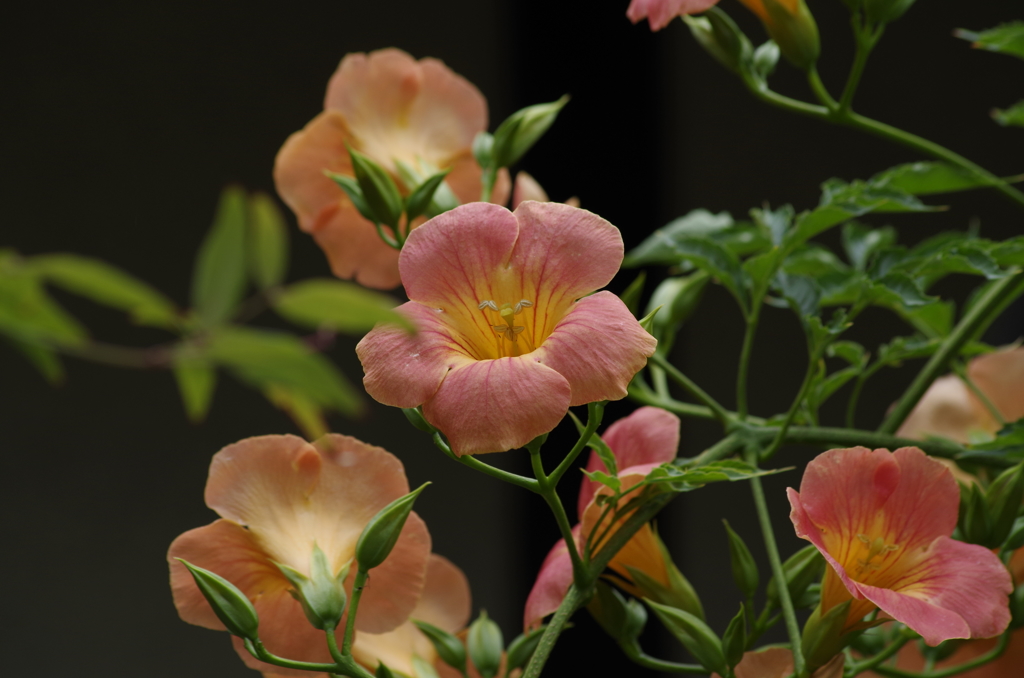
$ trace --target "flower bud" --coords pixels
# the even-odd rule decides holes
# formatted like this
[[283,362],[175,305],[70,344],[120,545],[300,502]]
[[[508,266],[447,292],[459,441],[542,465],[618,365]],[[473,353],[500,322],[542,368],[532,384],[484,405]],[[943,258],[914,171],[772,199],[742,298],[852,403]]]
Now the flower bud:
[[499,126],[494,135],[492,152],[494,167],[508,167],[517,162],[540,138],[552,125],[561,109],[565,106],[569,99],[567,95],[554,102],[526,107],[514,113]]
[[452,168],[442,170],[427,163],[420,158],[415,167],[397,158],[395,162],[399,178],[410,193],[404,200],[407,222],[421,215],[431,218],[459,206],[460,202],[445,180]]
[[759,574],[757,566],[750,551],[738,534],[733,531],[726,520],[722,520],[728,536],[732,573],[737,586],[746,599],[752,599],[758,588],[759,582]]
[[396,230],[403,210],[403,201],[396,185],[388,172],[368,157],[349,147],[349,152],[353,169],[367,207],[372,214],[371,221],[385,224]]
[[426,637],[430,640],[441,659],[446,663],[464,673],[466,669],[466,649],[462,642],[452,634],[426,622],[413,620],[413,622]]
[[1002,545],[1011,532],[1024,499],[1024,462],[1004,472],[994,480],[987,490],[986,498],[990,527],[988,540],[984,545],[989,548],[996,548]]
[[309,577],[286,565],[279,563],[274,563],[293,586],[291,594],[300,604],[311,625],[320,630],[334,629],[338,626],[347,605],[347,595],[344,588],[344,582],[348,575],[351,563],[346,563],[337,574],[332,573],[327,557],[319,547],[314,544],[311,560]]
[[514,639],[508,646],[506,657],[506,673],[508,674],[517,669],[524,667],[528,663],[537,647],[546,627],[544,624],[526,633],[521,634]]
[[481,678],[492,678],[499,672],[502,652],[504,648],[502,632],[496,623],[488,618],[485,611],[481,611],[480,615],[469,627],[467,641],[469,655]]
[[222,577],[205,569],[197,567],[178,557],[178,560],[190,571],[197,586],[219,619],[231,634],[253,641],[258,640],[258,615],[251,602],[239,589]]
[[722,675],[728,675],[728,670],[720,639],[701,619],[683,610],[663,605],[647,600],[647,603],[670,632],[679,640],[704,668]]
[[817,61],[820,51],[820,39],[816,23],[804,0],[740,0],[761,19],[768,33],[778,45],[782,53],[793,65],[802,70],[809,71]]
[[[788,591],[795,605],[800,606],[798,602],[811,585],[822,573],[825,563],[815,545],[808,545],[786,560],[783,564],[783,570]],[[779,598],[778,583],[774,577],[769,582],[766,591],[767,602],[774,607],[780,607]]]
[[376,215],[370,208],[366,201],[358,181],[353,177],[335,173],[325,170],[324,174],[335,182],[346,194],[350,200],[363,217],[371,221],[377,221]]
[[360,571],[367,571],[380,565],[387,558],[398,539],[410,512],[417,497],[430,483],[428,481],[412,492],[392,502],[379,511],[367,524],[359,538],[356,547],[356,559]]
[[723,650],[727,664],[730,668],[734,667],[742,660],[747,641],[746,622],[745,618],[746,612],[744,606],[741,602],[739,611],[730,622],[723,636],[722,642]]
[[687,15],[682,16],[694,37],[705,50],[718,61],[731,70],[738,73],[744,68],[751,55],[752,49],[751,43],[742,31],[726,13],[717,7],[710,7],[700,18]]

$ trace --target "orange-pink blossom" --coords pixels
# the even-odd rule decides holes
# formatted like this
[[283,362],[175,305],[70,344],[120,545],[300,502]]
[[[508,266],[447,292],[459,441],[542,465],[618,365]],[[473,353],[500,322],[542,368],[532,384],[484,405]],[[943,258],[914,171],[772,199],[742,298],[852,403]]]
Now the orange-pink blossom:
[[[387,451],[342,435],[328,435],[312,444],[294,436],[266,436],[250,438],[228,446],[214,455],[205,492],[206,504],[222,517],[209,525],[191,530],[175,539],[168,552],[174,601],[182,620],[212,629],[224,628],[177,557],[220,575],[238,587],[253,603],[260,617],[259,637],[271,653],[291,659],[316,662],[331,662],[323,632],[311,627],[298,602],[289,594],[290,584],[274,563],[284,564],[308,576],[314,544],[324,552],[335,574],[354,558],[356,543],[365,525],[385,505],[410,492],[401,462]],[[407,620],[422,597],[430,548],[430,536],[423,521],[412,512],[389,558],[375,569],[363,593],[356,623],[356,631],[377,634],[391,631]],[[253,658],[238,638],[233,638],[237,651],[249,667],[288,675],[307,674],[269,666]],[[350,590],[356,569],[354,565],[345,586]],[[344,622],[337,631],[339,640],[344,630]]]

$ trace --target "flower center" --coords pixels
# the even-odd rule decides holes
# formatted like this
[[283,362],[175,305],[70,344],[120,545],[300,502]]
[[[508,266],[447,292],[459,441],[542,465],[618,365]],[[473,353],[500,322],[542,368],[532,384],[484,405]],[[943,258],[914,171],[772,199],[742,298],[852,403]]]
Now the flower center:
[[867,554],[863,557],[858,557],[856,561],[859,567],[857,569],[857,575],[861,575],[867,572],[874,572],[880,569],[885,555],[891,552],[897,551],[901,548],[899,544],[886,544],[884,539],[881,537],[872,538],[865,534],[858,534],[856,538],[867,547]]
[[[514,304],[505,302],[499,306],[494,300],[484,300],[479,302],[478,309],[483,311],[486,320],[497,336],[497,347],[498,357],[514,356],[535,350],[529,333],[523,334],[526,329],[527,318],[523,315],[523,310],[533,306],[533,302],[522,298]],[[523,346],[520,345],[520,338],[522,334]],[[493,313],[497,313],[496,319]]]

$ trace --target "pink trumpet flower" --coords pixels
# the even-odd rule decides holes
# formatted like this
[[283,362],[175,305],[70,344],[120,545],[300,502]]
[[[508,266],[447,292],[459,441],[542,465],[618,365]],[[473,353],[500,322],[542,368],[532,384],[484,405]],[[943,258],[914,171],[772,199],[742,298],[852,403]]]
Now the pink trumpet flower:
[[[279,151],[273,172],[279,194],[297,216],[301,229],[313,236],[326,254],[335,275],[373,288],[388,289],[399,285],[398,252],[380,240],[374,226],[359,213],[343,191],[324,171],[353,176],[348,146],[362,152],[397,178],[399,161],[426,175],[451,167],[446,181],[460,202],[480,200],[481,171],[470,150],[475,135],[488,127],[487,101],[473,85],[434,58],[417,60],[394,48],[346,55],[328,84],[323,111],[302,130],[291,135]],[[507,172],[502,172],[493,194],[495,202],[503,203],[508,198],[509,184]]]
[[635,24],[647,17],[651,31],[658,31],[666,27],[677,16],[700,13],[717,4],[719,0],[632,0],[627,10],[627,17]]
[[466,204],[434,218],[411,233],[398,261],[403,283],[410,301],[397,308],[420,328],[414,336],[395,326],[379,326],[366,335],[356,348],[365,372],[364,385],[370,396],[387,405],[408,408],[422,405],[424,418],[448,437],[453,451],[459,456],[516,449],[557,426],[570,406],[625,397],[628,383],[654,351],[657,341],[646,332],[619,299],[609,291],[592,292],[610,282],[623,258],[623,245],[618,229],[595,214],[562,204],[525,201],[514,212],[486,203]]
[[[354,558],[356,543],[365,525],[384,506],[410,491],[401,461],[386,451],[342,435],[328,435],[312,444],[294,436],[266,436],[250,438],[228,446],[214,455],[205,492],[206,504],[222,517],[207,526],[190,530],[173,541],[168,554],[174,603],[184,621],[213,629],[224,628],[177,557],[220,575],[238,587],[253,603],[260,617],[259,637],[271,653],[291,659],[316,662],[331,662],[323,632],[311,627],[297,601],[289,594],[290,584],[274,563],[284,564],[308,576],[314,544],[324,552],[335,574]],[[430,549],[430,536],[422,519],[411,513],[389,559],[372,571],[372,577],[364,589],[356,623],[356,631],[378,634],[391,631],[407,620],[422,597]],[[308,674],[270,666],[253,658],[238,638],[233,638],[236,650],[249,667],[285,675]],[[357,566],[353,566],[345,587],[350,591]],[[344,621],[336,632],[340,642],[344,629]]]
[[[643,480],[652,469],[675,458],[679,442],[679,418],[659,408],[644,407],[611,425],[602,437],[613,453],[620,468],[618,475],[625,489]],[[539,625],[544,617],[557,610],[573,580],[571,559],[565,541],[559,540],[543,562],[534,585],[528,597],[524,612],[524,627],[529,630]],[[632,583],[631,569],[640,571],[667,589],[673,585],[670,570],[674,567],[651,525],[647,524],[637,532],[611,560],[609,566],[628,588]],[[594,497],[607,491],[605,486],[584,477],[578,499],[578,511],[582,522],[572,530],[578,550],[582,551],[583,546],[596,529],[603,531],[608,527],[607,521],[599,521],[603,508]],[[596,452],[591,454],[587,470],[608,472]],[[595,553],[614,535],[624,518],[620,519],[593,548]],[[620,503],[629,501],[628,495]]]
[[[794,667],[792,652],[788,648],[772,647],[764,650],[746,652],[734,669],[735,678],[786,678],[793,675]],[[811,674],[811,678],[843,678],[845,655],[839,654]],[[717,673],[712,673],[712,678],[720,678]]]
[[995,555],[986,549],[950,539],[958,518],[959,488],[949,469],[914,447],[895,450],[857,448],[827,450],[808,464],[798,492],[788,489],[796,535],[813,542],[829,564],[822,586],[821,613],[825,614],[836,605],[853,600],[842,633],[863,628],[862,618],[876,607],[920,634],[930,646],[952,638],[984,638],[1000,634],[1009,623],[1008,595],[1012,589],[1010,574]]

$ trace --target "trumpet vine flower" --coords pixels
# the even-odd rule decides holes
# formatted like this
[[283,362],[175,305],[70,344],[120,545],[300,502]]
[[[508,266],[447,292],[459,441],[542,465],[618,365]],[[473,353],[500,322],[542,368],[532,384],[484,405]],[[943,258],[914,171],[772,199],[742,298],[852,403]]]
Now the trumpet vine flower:
[[632,0],[627,10],[627,17],[635,24],[647,17],[651,31],[658,31],[666,27],[674,17],[702,12],[717,4],[719,0]]
[[842,633],[864,628],[863,617],[876,607],[920,634],[930,646],[952,638],[981,638],[999,635],[1009,623],[1008,596],[1012,589],[1010,574],[995,555],[981,546],[966,544],[949,538],[957,522],[960,490],[949,469],[916,448],[902,448],[893,452],[860,448],[829,450],[808,463],[799,491],[788,489],[796,535],[813,542],[829,564],[822,586],[821,614],[846,601],[852,601]]
[[[794,673],[794,665],[792,653],[788,648],[771,647],[766,649],[744,653],[742,659],[734,668],[734,678],[786,678]],[[843,678],[845,655],[839,654],[811,674],[811,678]],[[717,673],[712,673],[712,678],[720,678]]]
[[[168,554],[174,603],[184,621],[213,629],[224,628],[177,557],[218,574],[237,586],[253,603],[260,617],[259,637],[270,652],[293,660],[331,662],[323,632],[311,627],[298,601],[289,594],[290,584],[275,563],[289,566],[308,577],[314,544],[324,552],[335,574],[354,558],[356,544],[364,527],[381,508],[410,491],[401,461],[386,451],[342,435],[328,435],[312,444],[293,436],[266,436],[250,438],[228,446],[214,455],[205,492],[206,504],[222,517],[207,526],[190,530],[173,541]],[[363,592],[355,630],[370,633],[386,633],[405,622],[422,596],[430,548],[430,536],[423,521],[412,512],[389,558],[374,570]],[[249,667],[285,675],[307,674],[270,666],[253,658],[238,638],[233,638],[236,650]],[[353,566],[345,587],[350,591],[357,566]],[[341,639],[344,621],[336,633]]]
[[[623,488],[628,488],[642,481],[652,469],[675,458],[679,442],[679,418],[659,408],[644,407],[611,425],[602,437],[614,454],[618,466],[622,467],[618,474]],[[665,589],[670,591],[675,583],[674,568],[663,545],[650,524],[645,524],[609,562],[609,566],[620,578],[617,583],[635,592],[638,588],[633,581],[633,572],[639,571]],[[565,540],[559,540],[546,557],[527,600],[524,613],[524,627],[529,630],[539,625],[544,617],[557,610],[573,580],[572,563]],[[606,486],[584,477],[578,497],[578,510],[581,522],[572,530],[577,549],[582,552],[588,540],[592,541],[591,549],[595,554],[613,536],[626,517],[621,517],[612,525],[596,497],[610,491]],[[587,470],[608,472],[599,456],[593,452],[587,466]],[[619,503],[623,504],[631,498],[628,493]]]
[[[476,133],[487,130],[488,119],[486,100],[473,85],[446,67],[441,61],[428,58],[417,61],[407,54],[394,48],[346,55],[328,84],[323,112],[285,142],[275,161],[274,178],[280,196],[296,214],[301,228],[312,235],[328,257],[334,275],[384,290],[399,285],[398,253],[380,239],[373,224],[360,214],[341,188],[323,172],[353,176],[348,146],[363,153],[398,178],[398,163],[404,163],[425,175],[450,167],[446,182],[462,203],[480,199],[482,173],[470,150]],[[507,199],[509,179],[504,171],[494,192],[496,202]]]
[[398,260],[401,276],[410,301],[397,308],[420,329],[414,336],[395,326],[379,326],[366,335],[356,349],[365,371],[364,387],[380,403],[405,408],[421,406],[426,420],[445,434],[457,456],[515,449],[556,427],[570,406],[625,397],[627,384],[655,350],[656,342],[639,324],[618,297],[607,291],[591,293],[611,281],[623,257],[623,243],[617,228],[593,213],[562,204],[525,201],[514,212],[486,203],[466,204],[436,217],[411,233]]

